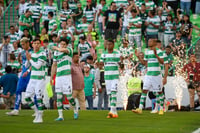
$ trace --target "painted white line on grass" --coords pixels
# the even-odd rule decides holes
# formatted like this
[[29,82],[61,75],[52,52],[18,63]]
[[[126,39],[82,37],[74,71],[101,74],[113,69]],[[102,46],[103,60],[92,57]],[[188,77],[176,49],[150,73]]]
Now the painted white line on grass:
[[193,133],[200,133],[200,128],[198,128],[198,129],[192,132]]

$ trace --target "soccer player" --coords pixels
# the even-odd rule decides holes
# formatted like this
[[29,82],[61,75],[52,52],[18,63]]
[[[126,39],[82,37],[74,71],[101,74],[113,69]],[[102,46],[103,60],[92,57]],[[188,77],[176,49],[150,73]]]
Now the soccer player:
[[[147,73],[144,78],[143,92],[142,93],[140,100],[139,108],[135,109],[137,110],[131,110],[135,113],[141,114],[142,112],[143,106],[146,100],[147,92],[150,90],[154,91],[152,92],[157,92],[159,93],[160,105],[160,109],[159,113],[161,116],[164,112],[163,113],[164,96],[162,90],[163,83],[162,82],[161,70],[160,65],[164,63],[163,54],[163,53],[160,49],[156,48],[157,44],[157,40],[155,39],[150,39],[148,43],[148,47],[150,47],[145,51],[145,55],[144,59],[139,58],[139,54],[136,49],[135,53],[136,55],[137,56],[141,63],[147,67]],[[167,77],[163,78],[163,82],[166,82],[166,78]]]
[[[162,76],[165,80],[165,77],[167,80],[168,72],[168,58],[165,52],[166,51],[162,51],[162,44],[160,40],[157,40],[157,48],[160,49],[163,53],[164,64],[162,64],[160,65],[161,69]],[[158,111],[158,107],[160,103],[160,98],[159,100],[160,96],[159,93],[156,93],[156,104],[154,110],[151,111],[151,113],[157,113]],[[162,90],[164,94],[164,88],[165,90],[164,86],[166,83],[167,82],[163,83],[163,87]]]
[[108,114],[107,118],[117,118],[118,116],[116,108],[117,98],[117,91],[119,80],[119,70],[120,54],[118,52],[114,51],[114,41],[110,40],[108,40],[107,45],[107,51],[102,54],[101,57],[101,62],[104,62],[105,70],[104,77],[106,85],[107,94],[110,95],[110,112]]
[[26,52],[30,52],[32,51],[29,45],[29,39],[25,37],[23,37],[20,41],[21,47],[22,45],[23,51],[18,55],[22,57],[22,73],[20,77],[17,85],[16,94],[15,105],[14,110],[13,110],[10,112],[6,112],[7,115],[19,115],[19,107],[21,103],[21,99],[22,91],[23,93],[26,89],[28,83],[30,79],[30,69],[25,66],[26,60]]
[[[42,123],[43,121],[42,117],[43,113],[43,104],[42,99],[43,93],[42,95],[44,88],[45,90],[45,77],[46,59],[46,55],[44,51],[40,49],[41,45],[41,41],[39,39],[35,39],[34,41],[33,39],[33,50],[34,50],[31,54],[27,52],[26,53],[27,62],[26,60],[26,66],[30,66],[31,64],[31,77],[26,90],[25,97],[26,102],[28,103],[31,108],[35,110],[35,114],[36,114],[35,118],[33,121],[33,123]],[[38,107],[33,103],[32,99],[31,98],[35,95],[36,95]]]
[[54,46],[53,49],[56,50],[54,54],[53,61],[53,63],[51,73],[51,77],[50,82],[52,82],[53,77],[56,73],[55,91],[57,94],[57,106],[59,117],[54,121],[62,121],[64,120],[63,115],[63,108],[62,104],[63,94],[67,96],[67,98],[72,106],[74,107],[74,119],[78,119],[78,108],[76,107],[76,103],[73,97],[72,96],[72,82],[71,71],[71,67],[73,52],[71,48],[67,47],[69,41],[66,39],[61,39],[60,43],[60,47]]

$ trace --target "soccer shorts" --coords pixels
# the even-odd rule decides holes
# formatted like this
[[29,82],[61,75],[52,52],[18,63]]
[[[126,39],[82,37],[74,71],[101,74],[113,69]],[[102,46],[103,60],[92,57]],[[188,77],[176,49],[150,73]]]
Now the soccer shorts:
[[117,91],[118,87],[119,79],[115,79],[113,80],[105,80],[106,88],[107,94],[111,94],[112,91]]
[[68,94],[72,94],[72,80],[71,75],[68,75],[64,76],[56,77],[55,88],[55,92],[58,93]]
[[144,81],[143,90],[147,90],[155,92],[161,92],[163,87],[162,80],[162,76],[161,75],[155,76],[150,76],[146,75],[144,78]]
[[45,81],[43,78],[42,80],[30,79],[30,80],[27,87],[25,95],[25,97],[33,97],[35,94],[37,99],[41,99],[43,95],[43,92],[45,88]]

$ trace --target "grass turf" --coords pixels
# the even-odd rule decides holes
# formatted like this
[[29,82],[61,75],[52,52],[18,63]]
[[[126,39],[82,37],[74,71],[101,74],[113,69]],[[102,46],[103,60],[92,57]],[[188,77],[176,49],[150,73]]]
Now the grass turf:
[[119,117],[114,119],[107,119],[106,116],[109,111],[80,111],[80,116],[78,120],[73,120],[73,111],[64,111],[64,116],[65,120],[60,122],[53,121],[57,116],[57,110],[45,110],[44,115],[44,123],[40,124],[32,124],[33,116],[32,118],[33,110],[25,110],[21,111],[19,116],[5,116],[5,110],[0,110],[0,131],[3,133],[13,133],[13,132],[17,133],[21,132],[26,133],[59,133],[63,132],[72,133],[101,133],[99,132],[106,133],[134,133],[132,132],[141,133],[145,132],[148,133],[161,133],[159,132],[166,133],[187,133],[191,132],[200,127],[200,121],[199,112],[168,112],[163,115],[165,116],[160,116],[157,114],[150,114],[149,111],[143,111],[143,114],[140,115],[132,113],[131,111],[118,111]]

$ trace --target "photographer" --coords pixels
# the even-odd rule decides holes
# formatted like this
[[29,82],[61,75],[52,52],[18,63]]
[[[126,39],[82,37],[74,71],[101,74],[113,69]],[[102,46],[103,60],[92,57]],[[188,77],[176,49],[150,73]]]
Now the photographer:
[[199,104],[200,102],[200,63],[197,63],[196,60],[196,56],[193,54],[191,54],[190,57],[190,62],[184,66],[183,71],[186,72],[187,72],[187,77],[186,81],[188,84],[188,89],[190,97],[190,110],[193,111],[194,109],[194,101],[195,91],[196,89],[199,99]]

